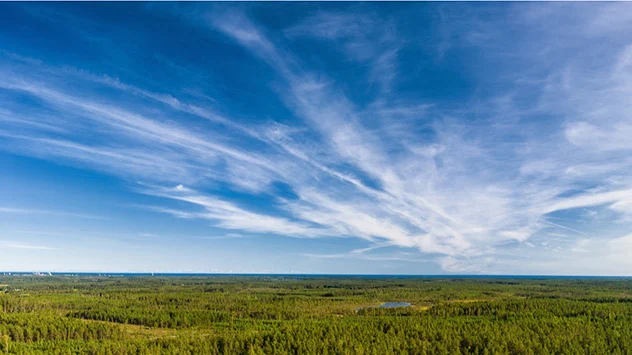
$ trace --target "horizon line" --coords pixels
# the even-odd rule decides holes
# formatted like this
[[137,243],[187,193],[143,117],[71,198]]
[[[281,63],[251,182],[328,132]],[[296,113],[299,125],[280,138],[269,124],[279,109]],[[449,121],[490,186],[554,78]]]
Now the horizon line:
[[0,276],[70,276],[74,275],[97,276],[284,276],[327,277],[331,276],[336,277],[410,277],[451,278],[509,278],[513,277],[522,278],[632,278],[632,275],[590,275],[570,274],[562,275],[540,274],[371,274],[335,273],[258,273],[232,272],[149,272],[145,271],[141,272],[127,271],[123,272],[109,271],[0,271]]

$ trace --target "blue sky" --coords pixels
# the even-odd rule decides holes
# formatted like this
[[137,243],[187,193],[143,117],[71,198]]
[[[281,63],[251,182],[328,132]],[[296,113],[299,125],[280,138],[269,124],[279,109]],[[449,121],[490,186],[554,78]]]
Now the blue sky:
[[0,13],[0,271],[83,271],[301,273],[631,275],[632,271],[632,37],[632,3],[2,3]]

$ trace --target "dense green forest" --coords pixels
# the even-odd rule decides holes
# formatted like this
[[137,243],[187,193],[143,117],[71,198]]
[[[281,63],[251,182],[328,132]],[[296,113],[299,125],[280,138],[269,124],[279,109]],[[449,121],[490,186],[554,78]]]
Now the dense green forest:
[[[254,276],[125,277],[65,276],[0,276],[0,354],[392,354],[632,354],[632,279],[552,278],[397,278]],[[382,302],[409,302],[411,307],[379,308]]]

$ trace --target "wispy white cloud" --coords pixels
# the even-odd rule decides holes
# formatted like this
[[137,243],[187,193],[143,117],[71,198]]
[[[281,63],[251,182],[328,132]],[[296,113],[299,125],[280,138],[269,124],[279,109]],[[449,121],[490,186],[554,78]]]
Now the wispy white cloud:
[[368,76],[369,82],[377,82],[380,86],[383,94],[388,93],[398,73],[398,53],[403,46],[405,41],[397,35],[394,25],[374,13],[361,11],[353,12],[329,12],[321,11],[304,19],[298,24],[284,31],[285,35],[291,38],[313,38],[324,40],[333,41],[339,45],[346,59],[358,63],[368,63],[370,67]]
[[186,202],[204,208],[199,212],[191,212],[174,211],[167,209],[156,209],[161,212],[172,213],[177,217],[200,218],[214,221],[215,225],[222,228],[257,233],[267,233],[284,235],[296,237],[315,237],[333,235],[327,229],[305,223],[301,221],[295,221],[290,219],[249,211],[232,203],[213,196],[205,195],[179,185],[173,189],[163,188],[143,191],[147,194]]
[[543,212],[544,214],[562,210],[582,207],[595,206],[610,203],[629,203],[632,199],[632,190],[622,190],[591,194],[584,194],[568,198],[561,198],[553,204],[546,206]]
[[233,239],[238,238],[236,239],[242,238],[246,238],[246,236],[242,234],[238,233],[225,233],[227,234],[208,236],[199,236],[194,238],[199,239],[209,240],[224,239]]
[[16,249],[39,250],[56,250],[57,248],[41,245],[28,244],[18,241],[14,241],[0,240],[0,249]]
[[106,217],[87,214],[70,212],[58,210],[49,210],[26,208],[0,207],[0,213],[12,214],[39,215],[51,215],[72,217],[90,219],[109,219]]
[[[558,141],[541,142],[541,138],[532,139],[527,135],[521,135],[519,144],[506,140],[495,146],[482,139],[481,133],[502,135],[508,127],[519,129],[521,123],[497,125],[497,132],[476,124],[471,127],[435,124],[433,128],[439,139],[426,147],[422,146],[414,150],[433,154],[400,155],[391,161],[383,141],[360,125],[361,112],[322,75],[290,69],[301,66],[281,44],[275,44],[250,22],[243,18],[238,32],[224,26],[220,28],[258,56],[272,64],[287,81],[288,89],[286,98],[291,108],[324,135],[337,159],[351,164],[379,182],[381,188],[371,188],[356,179],[354,185],[365,198],[380,202],[373,213],[379,215],[376,225],[363,216],[364,202],[352,202],[352,208],[345,208],[353,198],[347,193],[340,199],[322,198],[313,202],[313,193],[299,193],[302,202],[311,201],[307,207],[295,202],[293,209],[302,218],[330,226],[338,225],[338,218],[344,220],[344,228],[356,236],[371,235],[384,236],[402,246],[416,245],[424,251],[450,255],[475,255],[487,253],[490,246],[508,239],[525,241],[542,226],[542,216],[553,212],[608,203],[620,205],[629,198],[627,190],[611,191],[567,198],[560,197],[562,192],[573,189],[579,178],[568,173],[587,172],[595,166],[594,159],[567,161],[551,160],[544,167],[537,159],[539,154],[550,155],[539,149],[548,147],[569,151],[578,143],[598,143],[608,138],[613,139],[599,148],[628,150],[625,125],[608,131],[587,129],[575,134],[575,139],[570,139],[569,129],[581,127],[582,122],[567,122],[565,134],[571,146]],[[340,16],[320,14],[285,32],[291,36],[314,36],[326,39],[338,39],[353,35],[353,24],[347,29],[337,26]],[[503,169],[535,173],[535,177],[516,180],[512,175],[504,174]],[[450,267],[459,263],[458,258],[443,259],[443,266]],[[549,169],[549,181],[539,178],[543,168]],[[601,174],[611,174],[614,168],[601,165]],[[585,130],[593,135],[592,141],[580,137]],[[499,120],[507,113],[507,101],[502,111],[497,113]],[[385,109],[382,113],[394,117],[397,111]],[[619,85],[613,80],[602,85]],[[474,44],[485,47],[485,40]],[[611,132],[620,132],[621,140]],[[328,208],[336,212],[327,215]],[[509,106],[518,114],[522,111]],[[249,35],[244,34],[244,28],[248,29]],[[399,223],[391,224],[394,217]]]

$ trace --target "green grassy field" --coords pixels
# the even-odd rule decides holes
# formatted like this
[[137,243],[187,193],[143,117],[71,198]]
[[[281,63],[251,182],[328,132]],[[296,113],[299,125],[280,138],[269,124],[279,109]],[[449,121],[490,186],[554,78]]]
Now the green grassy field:
[[[72,277],[0,276],[0,354],[540,354],[632,354],[632,279],[424,279],[402,278],[376,279],[345,277],[246,277],[221,276],[195,277]],[[413,306],[404,308],[373,308],[383,302],[409,302]]]

